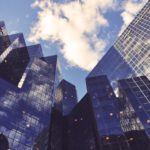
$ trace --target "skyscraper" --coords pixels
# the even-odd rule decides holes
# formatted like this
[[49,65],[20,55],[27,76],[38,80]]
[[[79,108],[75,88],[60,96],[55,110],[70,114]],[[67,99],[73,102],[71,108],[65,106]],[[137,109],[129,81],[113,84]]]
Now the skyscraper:
[[136,77],[128,79],[123,79],[119,81],[119,104],[121,113],[120,114],[120,122],[123,130],[127,137],[130,137],[130,144],[133,148],[134,149],[138,150],[142,149],[149,150],[150,148],[150,115],[149,117],[150,111],[150,81],[144,76],[140,76],[142,77]]
[[66,120],[67,124],[66,122],[67,129],[66,127],[64,131],[65,133],[63,139],[65,144],[63,148],[63,150],[100,150],[99,139],[99,137],[97,133],[97,128],[95,120],[93,113],[93,109],[91,103],[91,99],[89,94],[86,94],[81,100],[75,107],[71,113],[67,116]]
[[115,87],[117,85],[113,85],[116,80],[138,75],[146,75],[150,80],[150,27],[150,1],[147,2],[147,3],[138,14],[135,18],[125,30],[113,45],[99,62],[96,66],[90,73],[88,77],[98,76],[99,75],[107,75],[109,80],[111,81],[113,86]]
[[121,127],[119,117],[118,117],[120,112],[119,111],[117,103],[117,99],[109,82],[109,81],[106,76],[102,75],[104,76],[99,76],[95,77],[87,78],[86,82],[87,86],[87,91],[91,98],[92,110],[93,108],[94,115],[96,122],[99,138],[99,143],[102,150],[126,150],[130,150],[130,147],[127,140],[125,135]]
[[[29,48],[25,46],[24,39],[22,34],[15,34],[11,39],[6,49],[5,48],[0,56],[1,60],[0,65],[0,132],[4,134],[7,138],[9,142],[10,149],[15,150],[31,150],[34,143],[35,139],[42,130],[49,125],[50,121],[51,113],[51,109],[54,102],[55,90],[56,85],[60,82],[57,80],[61,78],[55,76],[60,76],[59,71],[57,60],[57,56],[52,56],[39,58],[43,56],[42,54],[40,45],[36,45]],[[15,42],[10,43],[14,38]],[[20,44],[22,40],[24,44]]]
[[[122,118],[126,118],[127,119],[122,119],[122,126],[125,132],[127,131],[134,130],[143,130],[143,128],[146,132],[148,137],[150,138],[150,116],[150,81],[144,76],[140,76],[142,77],[138,77],[127,79],[123,79],[119,81],[119,94],[122,111]],[[130,120],[128,124],[127,125],[127,120],[130,118]],[[133,117],[132,119],[131,117],[132,115]]]
[[62,102],[62,110],[63,116],[65,116],[69,114],[77,103],[77,96],[76,89],[74,85],[65,80],[62,80],[57,88],[56,93],[56,102]]
[[34,149],[38,148],[41,150],[63,150],[64,145],[65,141],[67,144],[68,142],[65,135],[66,135],[66,128],[68,131],[66,120],[67,117],[70,113],[77,103],[77,95],[75,86],[67,81],[63,79],[59,84],[56,89],[55,92],[55,96],[53,105],[51,113],[51,120],[50,125],[41,132],[35,141],[36,145],[35,143]]

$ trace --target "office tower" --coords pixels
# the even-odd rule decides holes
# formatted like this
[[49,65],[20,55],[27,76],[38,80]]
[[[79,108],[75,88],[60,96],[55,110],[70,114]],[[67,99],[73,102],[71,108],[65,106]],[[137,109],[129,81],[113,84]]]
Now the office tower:
[[[60,76],[59,71],[57,60],[57,56],[51,56],[47,57],[39,58],[43,53],[37,54],[42,48],[38,45],[33,46],[28,48],[21,44],[23,46],[19,46],[11,42],[11,47],[8,47],[8,49],[4,49],[2,56],[0,55],[2,61],[0,63],[0,132],[4,134],[7,138],[9,142],[10,150],[31,150],[34,144],[35,139],[43,129],[49,125],[51,116],[51,109],[54,102],[55,90],[55,86],[60,82],[56,80],[61,78],[55,76]],[[11,36],[11,40],[20,37],[19,39],[24,39],[21,34],[16,35],[12,37]],[[21,41],[17,40],[18,45],[19,43]],[[4,54],[8,55],[3,55]]]
[[87,93],[75,107],[71,113],[67,116],[67,129],[63,132],[67,132],[66,133],[63,139],[65,140],[65,145],[63,150],[100,150],[98,137],[96,125],[93,113],[93,108],[92,108],[90,96]]
[[70,113],[77,103],[77,95],[75,86],[67,81],[63,79],[60,83],[56,89],[55,96],[55,102],[54,106],[52,110],[52,115],[50,127],[50,136],[49,145],[50,143],[49,149],[52,150],[62,150],[65,146],[68,141],[65,138],[65,133],[67,126],[66,119],[65,115],[66,116]]
[[[144,76],[140,76],[142,77],[136,77],[128,79],[123,79],[118,82],[119,84],[119,99],[121,112],[120,116],[120,120],[122,128],[128,137],[129,135],[131,140],[132,139],[131,145],[134,141],[140,141],[133,144],[133,147],[137,150],[143,149],[148,150],[150,149],[150,81]],[[139,137],[140,139],[140,140],[138,139]]]
[[40,150],[100,150],[99,147],[99,142],[98,138],[96,125],[95,120],[93,114],[93,110],[92,110],[90,97],[87,93],[83,98],[74,108],[68,115],[62,116],[61,109],[54,107],[52,109],[52,115],[50,127],[48,130],[48,128],[44,129],[42,133],[40,134],[35,142],[36,142],[34,149],[35,150],[39,149]]
[[[31,148],[36,137],[43,129],[45,127],[49,124],[51,108],[52,107],[54,90],[54,80],[49,76],[50,74],[52,78],[52,70],[47,63],[42,61],[43,60],[35,59],[34,58],[33,62],[30,67],[26,68],[28,69],[22,88],[18,90],[17,86],[12,88],[12,85],[9,85],[3,81],[0,86],[1,90],[1,102],[0,100],[1,105],[0,106],[1,110],[0,125],[1,123],[0,129],[8,138],[10,145],[11,149],[31,149]],[[55,75],[54,73],[53,76]]]
[[130,150],[130,148],[127,140],[121,127],[119,117],[118,117],[120,112],[119,111],[117,101],[117,99],[109,82],[106,76],[102,75],[104,76],[100,76],[88,78],[86,80],[87,87],[87,91],[91,98],[92,107],[96,121],[97,128],[99,137],[99,140],[100,146],[102,150]]
[[[127,131],[136,130],[145,130],[149,138],[150,138],[150,124],[149,120],[150,110],[150,81],[144,76],[140,76],[142,77],[136,77],[128,79],[123,79],[119,81],[119,93],[120,101],[122,108],[122,116],[126,115],[127,120],[130,116],[130,123],[128,124],[124,124],[127,122],[126,120],[122,121],[122,126],[125,132]],[[132,119],[131,117],[132,115],[133,117]],[[128,115],[129,115],[128,118],[127,115]]]
[[[50,125],[41,132],[35,141],[36,145],[35,143],[34,149],[36,150],[37,148],[41,150],[62,150],[65,145],[65,141],[66,143],[67,141],[65,138],[66,130],[67,126],[66,119],[67,117],[70,113],[77,103],[77,95],[75,86],[67,81],[63,79],[59,84],[56,89],[55,92],[55,97],[51,113],[51,120]],[[47,61],[49,61],[48,59]]]
[[62,102],[62,110],[63,116],[65,116],[69,114],[77,103],[77,96],[76,89],[74,85],[65,80],[62,80],[57,88],[56,93],[56,103],[58,102]]
[[[52,108],[50,126],[47,126],[39,135],[35,142],[36,144],[34,150],[96,150],[142,150],[140,149],[148,150],[150,149],[149,128],[149,105],[148,101],[149,99],[150,93],[149,85],[150,87],[150,82],[145,76],[128,79],[119,80],[119,96],[117,99],[110,84],[106,76],[105,75],[95,77],[87,78],[86,82],[87,86],[87,94],[76,105],[71,112],[66,115],[62,114],[63,109],[62,105],[63,105],[62,93],[61,89],[63,81],[59,84],[56,90],[55,95],[56,95],[55,102]],[[141,97],[141,93],[143,94]]]
[[132,76],[141,75],[146,75],[150,80],[150,27],[150,1],[147,2],[147,3],[142,9],[139,13],[126,29],[117,40],[104,56],[98,63],[95,68],[91,71],[88,77],[91,77],[101,75],[107,75],[113,86],[114,88],[116,85],[114,81]]

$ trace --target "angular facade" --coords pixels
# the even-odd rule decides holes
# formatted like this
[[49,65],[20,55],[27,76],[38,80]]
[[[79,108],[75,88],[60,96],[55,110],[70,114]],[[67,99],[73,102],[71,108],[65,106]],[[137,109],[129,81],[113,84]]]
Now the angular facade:
[[[0,22],[0,131],[5,139],[7,147],[12,150],[101,150],[150,150],[150,80],[149,82],[150,75],[150,27],[149,23],[150,19],[150,0],[148,2],[124,32],[92,71],[86,79],[87,93],[77,104],[77,95],[75,86],[65,80],[62,80],[59,62],[56,55],[44,57],[40,44],[29,46],[27,47],[22,33],[8,35],[4,22]],[[114,92],[113,88],[119,87],[119,93],[117,98]],[[147,76],[135,77],[138,75],[145,75]],[[126,79],[128,76],[133,78]]]
[[[37,144],[34,150],[39,147],[39,150],[104,150],[142,150],[140,149],[149,150],[150,148],[149,127],[149,115],[148,117],[149,110],[145,110],[150,105],[145,103],[145,102],[149,96],[150,88],[149,90],[150,81],[144,76],[134,78],[119,80],[119,97],[117,98],[114,93],[109,81],[107,77],[103,75],[104,76],[91,77],[86,80],[87,86],[87,94],[76,105],[68,115],[62,116],[62,102],[58,99],[52,109],[50,126],[46,128],[42,131],[40,135],[35,142]],[[140,89],[142,89],[144,95],[140,96],[139,92]],[[56,95],[60,97],[60,94]],[[142,102],[139,104],[139,100]]]
[[133,76],[140,75],[146,75],[150,80],[150,50],[149,52],[150,46],[150,1],[148,1],[146,5],[144,7],[121,35],[110,49],[99,62],[96,66],[90,73],[87,77],[91,77],[101,75],[107,75],[113,86],[115,88],[116,84],[114,82],[117,80],[122,79]]
[[[67,121],[68,116],[77,103],[77,95],[75,86],[67,81],[63,79],[59,84],[56,89],[55,92],[55,96],[53,105],[51,113],[51,121],[50,125],[41,132],[35,141],[36,145],[35,143],[34,149],[36,150],[38,148],[41,150],[62,150],[65,146],[66,145],[65,142],[67,141],[65,137],[66,137]],[[48,144],[45,144],[46,143]]]
[[[49,125],[51,117],[51,109],[54,102],[55,90],[56,84],[58,84],[60,77],[55,76],[60,76],[57,61],[57,57],[54,56],[39,58],[43,56],[40,45],[36,45],[28,47],[25,46],[24,39],[22,34],[18,34],[11,36],[7,35],[10,42],[3,51],[0,56],[1,60],[0,67],[0,132],[4,134],[7,138],[9,142],[9,148],[12,150],[31,150],[34,144],[36,138],[43,129]],[[16,42],[11,42],[14,40]],[[4,45],[6,44],[2,42]]]

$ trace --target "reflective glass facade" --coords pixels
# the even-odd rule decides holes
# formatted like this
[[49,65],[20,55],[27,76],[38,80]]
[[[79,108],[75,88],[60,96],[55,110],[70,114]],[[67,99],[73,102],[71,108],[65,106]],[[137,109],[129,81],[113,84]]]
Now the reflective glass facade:
[[63,150],[100,150],[100,147],[98,137],[96,124],[93,113],[90,96],[87,93],[75,107],[72,112],[68,115],[65,121],[66,121],[67,128],[63,131],[65,132],[64,139],[64,144]]
[[56,56],[52,56],[39,58],[43,56],[40,45],[36,45],[27,47],[26,46],[23,35],[21,34],[7,36],[8,43],[1,40],[0,46],[3,42],[3,50],[0,55],[0,109],[0,133],[3,133],[7,138],[9,142],[9,148],[12,150],[31,150],[34,144],[35,140],[41,131],[49,125],[51,117],[51,109],[54,102],[55,91],[55,87],[59,84],[60,74]]
[[120,95],[120,100],[122,108],[121,121],[122,126],[125,132],[133,130],[142,130],[144,129],[150,139],[150,81],[144,76],[139,77],[121,80],[119,82]]
[[[50,125],[41,132],[35,141],[36,145],[35,143],[34,149],[36,150],[37,148],[40,150],[66,150],[66,145],[69,141],[65,138],[67,137],[66,134],[68,129],[68,125],[67,120],[68,116],[77,103],[77,95],[75,86],[67,81],[63,79],[59,84],[56,89],[55,92],[55,96],[53,105],[51,113],[51,120]],[[51,60],[47,59],[48,62]],[[53,61],[52,58],[51,61]]]
[[117,99],[109,82],[106,76],[99,76],[95,77],[87,78],[86,82],[87,86],[87,90],[91,98],[91,101],[94,114],[98,131],[99,136],[99,140],[102,150],[106,150],[104,149],[111,150],[130,150],[130,148],[127,140],[121,127],[119,117],[119,110],[117,106]]
[[65,80],[62,80],[57,88],[56,93],[56,103],[61,102],[62,102],[62,110],[63,116],[68,115],[72,110],[77,103],[77,96],[76,89],[74,85]]
[[127,28],[108,51],[91,72],[88,77],[96,76],[101,75],[107,75],[109,79],[112,83],[113,86],[113,84],[116,79],[121,79],[137,75],[146,75],[150,80],[150,27],[150,1],[148,1],[146,5],[144,7],[130,24]]

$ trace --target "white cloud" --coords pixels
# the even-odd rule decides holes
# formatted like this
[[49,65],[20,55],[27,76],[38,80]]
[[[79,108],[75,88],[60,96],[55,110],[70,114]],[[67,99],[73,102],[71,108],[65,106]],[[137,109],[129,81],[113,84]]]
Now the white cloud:
[[92,69],[96,64],[100,58],[103,54],[105,47],[106,43],[104,39],[100,39],[96,34],[104,27],[108,27],[109,25],[108,20],[104,17],[104,13],[110,10],[115,8],[116,2],[115,0],[88,0],[72,1],[68,3],[55,3],[51,1],[47,0],[36,0],[32,5],[32,7],[36,7],[40,9],[37,16],[37,20],[31,28],[31,32],[29,36],[28,40],[32,42],[38,42],[39,40],[54,41],[60,41],[63,45],[60,50],[64,57],[71,66],[76,66],[88,71]]
[[129,25],[136,15],[141,9],[147,1],[148,0],[126,0],[126,1],[122,3],[122,7],[123,11],[121,14],[122,20],[123,20],[123,24],[119,33],[120,36],[121,34],[128,25]]

